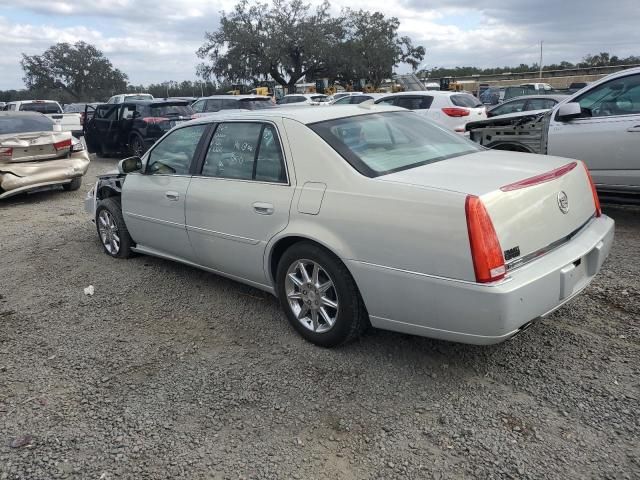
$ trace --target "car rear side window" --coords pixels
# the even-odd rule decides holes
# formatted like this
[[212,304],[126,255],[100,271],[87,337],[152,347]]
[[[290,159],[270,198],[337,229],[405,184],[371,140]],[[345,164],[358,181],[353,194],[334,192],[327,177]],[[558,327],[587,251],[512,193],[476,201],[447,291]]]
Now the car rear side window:
[[482,107],[484,105],[476,97],[470,94],[454,94],[456,95],[451,95],[450,99],[452,104],[459,107],[472,108]]
[[252,180],[270,182],[286,182],[286,175],[281,148],[276,130],[272,125],[254,122],[221,123],[215,131],[207,152],[202,171],[202,176],[243,180]]
[[196,150],[202,136],[208,125],[195,125],[177,129],[170,133],[159,143],[150,152],[146,170],[146,174],[163,175],[188,175],[190,170],[190,166]]
[[422,110],[429,109],[433,101],[433,96],[398,96],[397,100],[395,104],[396,106],[404,108],[411,110]]
[[35,114],[31,115],[10,114],[0,116],[0,135],[32,132],[49,131],[53,131],[54,122],[49,118]]
[[20,111],[28,111],[37,112],[45,114],[54,114],[61,113],[60,107],[56,103],[48,102],[39,102],[35,103],[28,103],[20,105]]

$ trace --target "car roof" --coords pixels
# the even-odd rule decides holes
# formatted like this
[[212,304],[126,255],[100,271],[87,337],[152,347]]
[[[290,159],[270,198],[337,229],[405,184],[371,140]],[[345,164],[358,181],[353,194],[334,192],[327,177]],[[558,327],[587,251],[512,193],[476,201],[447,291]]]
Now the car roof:
[[206,97],[199,98],[198,100],[211,99],[228,99],[233,100],[254,99],[271,99],[271,97],[262,95],[245,94],[243,95],[232,95],[228,94],[226,95],[214,95]]
[[19,104],[38,103],[57,103],[57,101],[53,100],[47,100],[38,99],[34,100],[25,100],[6,102],[9,104]]
[[541,95],[527,95],[510,98],[510,99],[499,105],[503,105],[510,102],[519,100],[528,99],[545,99],[550,98],[557,101],[561,101],[570,96],[565,94],[543,94]]
[[188,122],[190,124],[203,124],[229,120],[264,120],[285,118],[297,121],[304,124],[310,124],[329,120],[375,113],[392,112],[408,112],[406,109],[390,106],[358,104],[359,105],[346,105],[339,108],[333,108],[329,106],[315,106],[283,107],[261,110],[240,112],[232,110],[222,111]]

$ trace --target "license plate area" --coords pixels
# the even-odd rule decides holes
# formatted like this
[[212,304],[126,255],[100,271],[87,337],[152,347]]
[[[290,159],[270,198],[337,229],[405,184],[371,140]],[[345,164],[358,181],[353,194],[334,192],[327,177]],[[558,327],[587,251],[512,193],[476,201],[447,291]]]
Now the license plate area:
[[595,275],[599,269],[601,262],[603,243],[599,242],[594,248],[585,255],[577,259],[571,263],[563,267],[560,272],[560,294],[559,299],[562,300],[569,297],[584,287],[591,277]]

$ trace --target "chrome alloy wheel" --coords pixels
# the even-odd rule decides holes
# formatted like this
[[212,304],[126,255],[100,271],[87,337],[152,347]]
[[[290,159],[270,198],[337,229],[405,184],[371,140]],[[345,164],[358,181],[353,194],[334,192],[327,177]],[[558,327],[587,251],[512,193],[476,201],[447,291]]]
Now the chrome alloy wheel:
[[307,329],[316,333],[326,333],[335,325],[338,315],[338,300],[337,291],[333,281],[324,268],[319,264],[311,260],[302,259],[293,263],[288,269],[285,282],[285,290],[289,306],[297,319]]
[[113,217],[109,211],[105,209],[100,211],[98,218],[98,227],[101,240],[105,248],[110,254],[114,255],[118,254],[120,247],[120,238],[117,225],[115,222]]

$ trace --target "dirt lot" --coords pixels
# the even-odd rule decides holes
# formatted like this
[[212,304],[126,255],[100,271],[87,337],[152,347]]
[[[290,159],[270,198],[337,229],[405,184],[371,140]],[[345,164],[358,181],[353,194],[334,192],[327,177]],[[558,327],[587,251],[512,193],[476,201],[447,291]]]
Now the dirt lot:
[[[259,291],[185,266],[143,256],[121,261],[104,256],[93,227],[83,212],[82,200],[96,174],[113,168],[115,161],[97,159],[79,192],[47,192],[6,200],[0,206],[0,479],[136,479],[177,478],[200,479],[330,479],[591,478],[640,479],[640,209],[615,207],[605,209],[617,222],[615,247],[601,274],[582,296],[512,341],[493,347],[466,346],[373,330],[359,342],[337,350],[323,350],[306,343],[290,329],[274,298]],[[89,284],[95,287],[94,297],[82,293]]]

